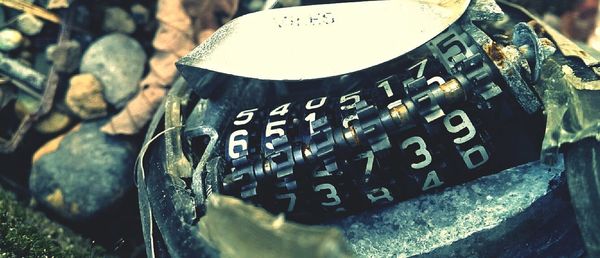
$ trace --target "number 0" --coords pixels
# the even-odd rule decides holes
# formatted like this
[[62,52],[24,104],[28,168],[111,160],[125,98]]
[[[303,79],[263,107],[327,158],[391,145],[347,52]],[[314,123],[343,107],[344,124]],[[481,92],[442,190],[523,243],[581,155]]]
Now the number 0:
[[[489,160],[489,156],[486,150],[483,146],[479,145],[477,145],[472,148],[468,150],[463,153],[463,159],[468,169],[474,169],[482,165],[488,161]],[[477,162],[473,162],[473,155],[477,153],[479,153],[481,160]]]

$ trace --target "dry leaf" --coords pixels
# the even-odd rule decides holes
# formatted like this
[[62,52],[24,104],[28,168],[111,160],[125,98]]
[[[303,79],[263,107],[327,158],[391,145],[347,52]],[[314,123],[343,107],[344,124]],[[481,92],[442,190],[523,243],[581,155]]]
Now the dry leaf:
[[189,15],[192,17],[194,31],[195,35],[199,42],[203,42],[205,40],[222,25],[230,20],[238,9],[239,0],[183,0],[183,4]]
[[50,0],[47,5],[47,8],[50,9],[54,9],[65,8],[69,7],[70,1],[68,0]]
[[55,14],[50,12],[43,8],[35,5],[29,2],[22,0],[0,0],[0,4],[15,9],[28,13],[40,18],[56,23],[61,23],[60,17]]
[[153,41],[153,46],[156,51],[149,64],[150,72],[140,83],[141,90],[126,106],[120,113],[116,115],[105,125],[101,129],[104,133],[113,134],[122,134],[129,135],[137,133],[151,118],[167,92],[166,87],[172,83],[177,73],[175,62],[190,51],[200,42],[206,39],[220,26],[230,19],[237,12],[238,0],[159,0],[156,17],[160,24]]

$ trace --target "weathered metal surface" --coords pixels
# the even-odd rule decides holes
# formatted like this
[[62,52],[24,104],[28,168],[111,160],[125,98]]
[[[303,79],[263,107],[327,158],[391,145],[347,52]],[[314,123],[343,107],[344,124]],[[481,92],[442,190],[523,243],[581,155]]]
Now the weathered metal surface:
[[[221,27],[214,35],[178,62],[179,70],[188,81],[198,73],[208,70],[239,76],[269,80],[308,80],[341,75],[371,67],[393,59],[410,51],[423,44],[444,30],[464,13],[471,0],[447,0],[441,1],[423,0],[411,1],[379,1],[306,6],[269,10],[242,16]],[[390,30],[389,24],[394,24],[394,30]],[[427,26],[415,26],[415,24],[427,24]]]
[[[196,105],[192,111],[195,119],[166,121],[165,112],[173,112],[169,117],[176,118],[172,115],[185,110],[189,100],[182,98],[191,88],[183,81],[179,79],[170,92],[173,101],[180,102],[176,105],[161,105],[149,127],[144,146],[140,152],[136,173],[142,229],[146,243],[146,252],[149,257],[161,257],[169,253],[173,256],[187,257],[200,255],[207,257],[216,256],[217,252],[201,237],[195,220],[198,218],[212,187],[211,183],[216,183],[212,179],[217,171],[204,171],[207,160],[216,154],[214,147],[220,132],[236,107],[252,106],[264,100],[264,92],[266,88],[258,84],[259,82],[240,79],[232,82],[219,96],[214,98],[210,101],[202,100]],[[168,164],[166,160],[169,154],[173,162],[176,153],[165,142],[166,137],[177,138],[183,130],[186,137],[193,137],[206,136],[210,138],[208,145],[197,163],[193,168],[191,191],[181,179],[168,173]],[[181,121],[186,125],[183,129]],[[155,238],[159,234],[161,238]]]
[[547,126],[542,148],[542,159],[547,163],[553,163],[561,150],[566,154],[569,189],[571,194],[572,203],[576,210],[577,220],[586,244],[589,257],[600,257],[600,235],[598,229],[600,229],[600,170],[599,166],[600,126],[600,81],[588,67],[583,67],[572,64],[569,67],[564,59],[551,59],[545,65],[542,74],[543,79],[536,89],[543,98],[547,115]]
[[565,159],[568,183],[573,205],[576,211],[576,216],[582,235],[586,242],[587,254],[591,257],[600,257],[600,231],[597,230],[600,224],[600,142],[594,139],[586,139],[575,144],[567,146],[565,152]]
[[[280,257],[297,258],[307,257],[320,258],[333,257],[346,258],[353,257],[353,253],[349,248],[342,233],[337,229],[331,227],[315,226],[308,226],[286,221],[283,216],[274,216],[267,211],[242,202],[241,200],[231,197],[215,195],[209,198],[207,214],[199,222],[200,232],[216,247],[221,251],[220,256],[224,258],[229,257],[237,257],[276,258]],[[246,225],[243,227],[233,227],[233,225]]]
[[[544,254],[577,256],[583,253],[583,248],[568,199],[564,180],[560,177],[563,170],[562,163],[554,168],[545,167],[538,162],[534,162],[517,167],[433,194],[400,203],[392,207],[348,217],[334,224],[342,228],[352,248],[359,256],[372,257],[403,257],[428,254],[434,257],[499,257],[508,256],[521,257]],[[560,246],[561,253],[550,253],[556,246]]]
[[[555,167],[550,169],[534,162],[440,192],[404,202],[388,208],[359,214],[327,224],[338,226],[344,231],[349,243],[357,255],[375,257],[429,255],[437,257],[462,256],[510,257],[517,256],[565,256],[576,257],[584,255],[583,246],[566,190],[561,157],[554,155]],[[213,150],[210,144],[200,162],[194,169],[191,187],[195,198],[180,179],[164,173],[164,142],[159,141],[158,154],[154,154],[145,166],[150,169],[147,189],[143,168],[138,175],[142,215],[145,235],[151,256],[167,249],[172,253],[187,254],[204,249],[209,256],[217,253],[200,235],[200,228],[194,224],[197,208],[204,204],[202,199],[210,194],[210,183],[203,183],[205,179],[219,176],[202,170],[218,171],[218,162],[208,158]],[[252,77],[283,80],[296,79],[311,79],[311,77],[290,75],[304,75],[311,69],[325,69],[323,74],[333,75],[327,61],[306,65],[291,59],[287,52],[279,52],[281,48],[292,49],[300,43],[306,44],[306,37],[283,46],[283,39],[271,37],[260,38],[261,33],[269,30],[269,26],[258,30],[246,31],[245,40],[231,38],[232,28],[226,29],[209,43],[199,47],[181,62],[179,69],[188,80],[195,83],[192,87],[220,87],[231,83],[214,83],[215,76],[206,76],[205,69],[214,69],[204,64],[220,59],[219,67],[252,73]],[[200,119],[186,121],[186,135],[206,134],[212,138],[217,137],[230,106],[238,103],[223,96],[204,101],[194,111]],[[500,18],[497,6],[490,0],[473,1],[467,14],[460,22],[479,44],[484,45],[492,40],[484,34],[474,35],[476,27],[466,20],[473,19],[489,21]],[[567,109],[561,98],[567,96],[567,91],[550,92],[559,94],[556,102],[550,102],[549,117],[556,118],[556,127],[561,123]],[[338,67],[349,68],[341,60],[352,60],[358,53],[347,54],[333,61]],[[228,223],[229,230],[257,225],[248,221],[238,220],[239,223]],[[228,238],[241,237],[236,235],[213,234],[213,241],[227,242]],[[160,114],[149,132],[147,140],[162,128],[156,126],[162,118]],[[217,42],[219,48],[226,45],[232,53],[214,53]],[[153,238],[154,225],[158,226],[163,239]],[[542,79],[560,88],[555,79],[542,75]],[[540,101],[530,106],[532,112],[540,109]],[[258,238],[248,248],[261,247]],[[308,43],[307,49],[316,47],[320,41]],[[215,70],[219,72],[245,76],[228,70]],[[320,61],[328,58],[332,53],[317,56]],[[588,84],[579,88],[587,90],[595,87]],[[259,209],[250,207],[245,212],[249,214]],[[556,72],[564,68],[558,66],[548,71]],[[271,72],[285,77],[267,77]],[[592,118],[572,113],[579,119]],[[152,223],[152,212],[156,213],[156,223]],[[267,214],[268,220],[274,222],[279,221]],[[389,34],[383,34],[377,39],[382,41]],[[357,39],[353,38],[346,44],[355,44]],[[285,69],[294,70],[288,74],[282,73]],[[575,94],[586,100],[588,95]],[[268,58],[273,58],[280,62],[269,62]],[[206,90],[202,94],[210,95],[212,91]],[[353,35],[362,31],[356,27]],[[568,74],[568,68],[564,70],[560,75]],[[264,23],[274,25],[272,20]],[[371,23],[369,30],[376,28]],[[330,38],[332,34],[318,40]],[[252,253],[258,256],[266,253]],[[256,47],[257,42],[265,43]],[[486,14],[486,9],[494,12]],[[419,1],[426,4],[432,1]],[[598,127],[585,127],[591,130]],[[304,52],[296,51],[292,55]],[[364,64],[370,66],[378,63]],[[342,48],[333,50],[340,52]]]
[[501,46],[495,42],[485,33],[472,23],[475,21],[484,21],[489,22],[501,20],[504,15],[495,1],[483,0],[476,0],[471,3],[464,17],[460,19],[461,25],[470,36],[481,46],[488,56],[496,65],[500,74],[507,83],[507,90],[511,93],[522,108],[527,112],[531,114],[539,111],[542,107],[542,103],[535,93],[528,85],[521,74],[523,57],[518,49],[512,45]]
[[540,24],[553,40],[561,51],[565,56],[573,57],[581,59],[586,65],[591,67],[596,66],[600,64],[599,60],[585,51],[584,51],[576,44],[563,35],[558,31],[541,20],[526,9],[518,5],[506,0],[498,0],[498,2],[503,4],[504,6],[509,7],[520,12],[524,14],[533,20],[537,23]]

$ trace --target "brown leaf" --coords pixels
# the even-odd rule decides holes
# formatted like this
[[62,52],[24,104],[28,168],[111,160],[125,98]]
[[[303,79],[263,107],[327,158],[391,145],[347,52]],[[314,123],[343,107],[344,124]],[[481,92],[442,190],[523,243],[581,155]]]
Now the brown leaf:
[[0,0],[0,4],[5,6],[25,12],[46,20],[56,23],[61,23],[60,17],[53,13],[48,11],[45,9],[23,0]]
[[210,36],[220,26],[232,17],[237,10],[238,0],[159,0],[156,17],[160,24],[153,41],[153,45],[156,51],[150,62],[150,72],[140,83],[142,89],[126,106],[120,113],[114,116],[101,130],[109,134],[135,134],[148,122],[166,94],[167,89],[165,87],[172,83],[177,73],[175,62],[194,48],[198,43],[197,38],[201,42]]
[[195,35],[199,42],[203,41],[207,38],[217,29],[232,18],[238,8],[239,0],[183,0],[183,4],[187,12],[192,19],[193,27]]
[[70,4],[70,1],[68,0],[50,0],[47,5],[47,8],[50,9],[68,8]]
[[118,134],[131,135],[136,133],[152,118],[153,114],[158,106],[160,104],[166,93],[166,89],[162,87],[147,87],[138,93],[133,99],[129,101],[125,108],[118,114],[112,118],[110,122],[104,125],[100,130],[109,134]]

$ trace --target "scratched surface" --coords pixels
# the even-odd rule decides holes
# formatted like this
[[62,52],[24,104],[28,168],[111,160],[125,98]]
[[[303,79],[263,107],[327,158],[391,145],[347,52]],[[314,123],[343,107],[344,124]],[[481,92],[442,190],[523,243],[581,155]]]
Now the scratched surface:
[[[335,224],[342,228],[352,248],[361,257],[403,257],[428,254],[436,257],[463,256],[475,256],[498,257],[516,255],[521,256],[549,254],[556,255],[577,256],[582,253],[582,246],[568,200],[564,181],[561,176],[563,169],[562,161],[556,168],[550,169],[536,162],[520,166],[433,194],[400,203],[392,207],[348,217]],[[552,253],[560,245],[560,253]],[[564,241],[570,241],[567,246]]]

